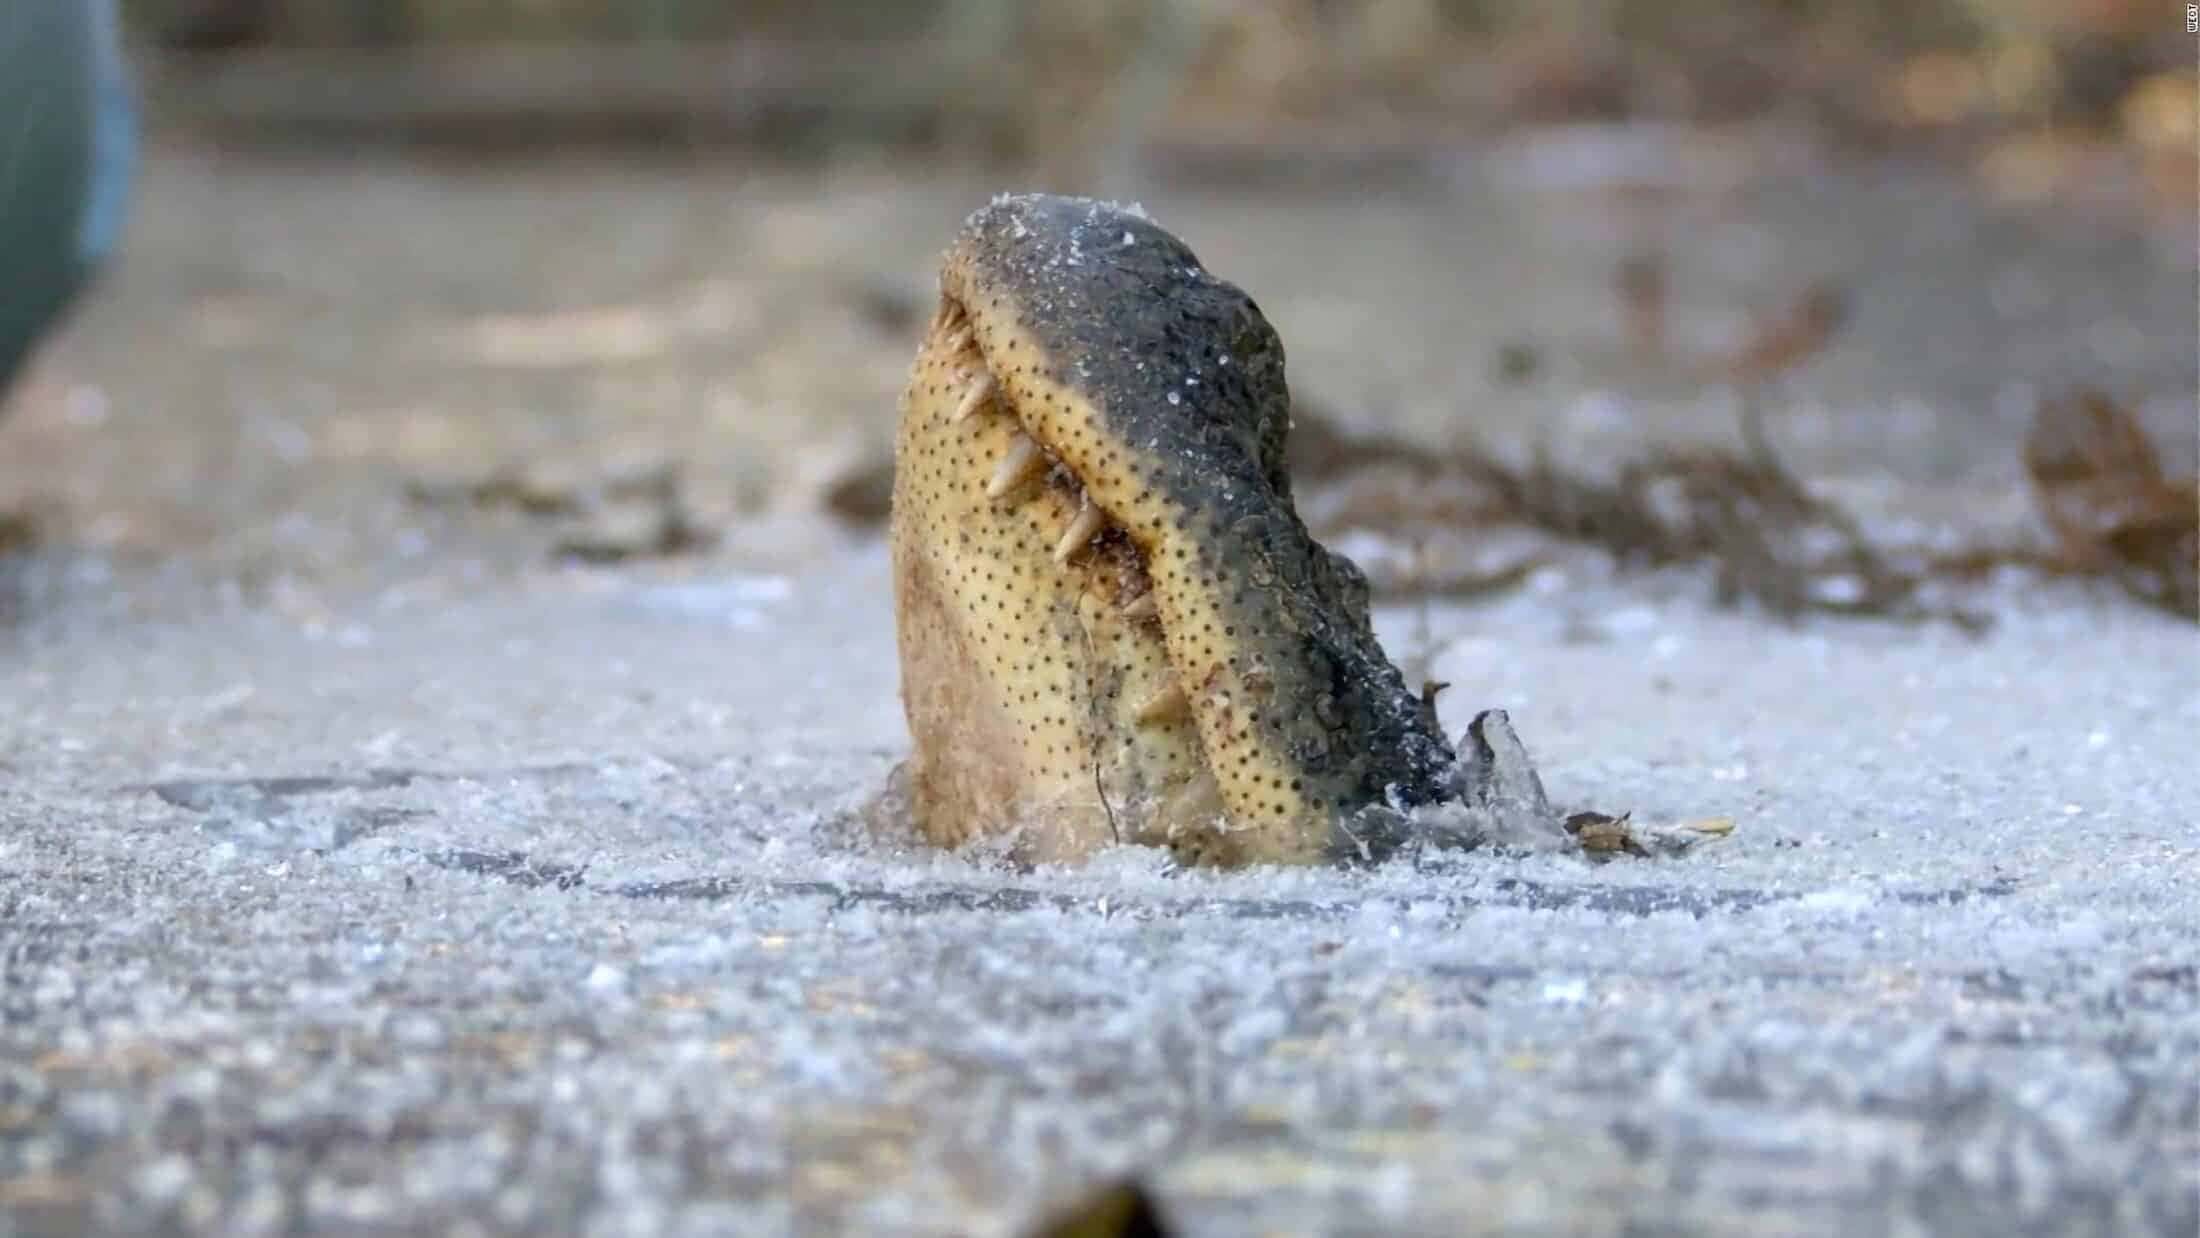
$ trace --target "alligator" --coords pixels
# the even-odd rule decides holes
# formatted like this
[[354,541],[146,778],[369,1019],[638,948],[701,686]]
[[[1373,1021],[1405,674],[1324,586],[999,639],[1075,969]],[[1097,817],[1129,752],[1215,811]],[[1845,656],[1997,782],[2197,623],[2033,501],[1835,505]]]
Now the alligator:
[[1284,455],[1292,410],[1280,338],[1249,295],[1206,270],[1186,244],[1133,208],[1051,195],[1002,196],[971,215],[941,263],[940,296],[900,404],[890,531],[903,696],[914,751],[895,779],[919,834],[942,847],[1000,838],[1030,861],[1075,861],[1116,842],[1163,846],[1185,865],[1380,861],[1414,837],[1430,805],[1508,806],[1540,821],[1551,817],[1532,765],[1500,710],[1477,718],[1464,762],[1440,729],[1431,691],[1411,689],[1372,631],[1367,580],[1351,560],[1318,544],[1296,512]]

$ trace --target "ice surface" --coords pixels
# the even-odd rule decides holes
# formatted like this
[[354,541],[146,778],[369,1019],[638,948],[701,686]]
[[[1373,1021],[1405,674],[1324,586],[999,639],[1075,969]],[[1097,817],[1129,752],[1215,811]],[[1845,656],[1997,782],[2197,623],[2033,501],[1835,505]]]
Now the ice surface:
[[1675,859],[1594,864],[1558,853],[1422,853],[1371,871],[1175,872],[1153,851],[1118,849],[1080,871],[1019,870],[871,835],[853,816],[903,750],[884,562],[875,547],[776,584],[642,583],[361,608],[371,647],[335,645],[269,613],[150,625],[34,625],[6,636],[0,688],[0,1231],[280,1232],[291,1226],[549,1233],[1008,1232],[1042,1203],[1115,1172],[1143,1170],[1190,1233],[2193,1233],[2200,1146],[2200,972],[2196,974],[2200,673],[2191,629],[2072,593],[2013,612],[1990,637],[1855,622],[1782,628],[1602,586],[1377,617],[1390,651],[1447,680],[1446,731],[1502,706],[1533,750],[1552,801],[1663,822],[1731,815],[1736,832]]

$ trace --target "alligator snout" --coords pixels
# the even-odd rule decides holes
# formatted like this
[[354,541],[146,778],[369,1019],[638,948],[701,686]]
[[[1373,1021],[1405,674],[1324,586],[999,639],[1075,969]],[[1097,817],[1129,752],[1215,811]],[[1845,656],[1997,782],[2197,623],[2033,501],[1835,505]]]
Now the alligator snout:
[[1116,840],[1166,846],[1188,863],[1234,864],[1379,858],[1397,845],[1412,807],[1459,797],[1461,769],[1431,707],[1386,657],[1370,626],[1366,582],[1353,563],[1317,544],[1297,515],[1283,457],[1290,410],[1282,343],[1251,297],[1206,270],[1185,244],[1135,211],[1080,198],[1004,196],[972,214],[942,263],[939,301],[901,403],[891,532],[905,708],[914,745],[906,782],[919,830],[943,846],[1006,833],[1033,859],[1075,859]]

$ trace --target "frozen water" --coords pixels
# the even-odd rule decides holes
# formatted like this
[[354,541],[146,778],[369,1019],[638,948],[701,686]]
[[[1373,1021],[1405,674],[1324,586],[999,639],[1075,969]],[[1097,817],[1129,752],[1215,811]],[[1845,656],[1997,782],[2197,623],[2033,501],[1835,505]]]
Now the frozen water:
[[[2196,978],[2200,682],[2191,629],[2072,592],[2012,613],[1990,637],[1858,623],[1771,627],[1675,598],[1532,594],[1377,618],[1394,656],[1433,658],[1452,735],[1488,706],[1509,711],[1556,802],[1664,822],[1730,815],[1736,832],[1675,858],[1594,865],[1557,852],[1423,852],[1371,871],[1174,872],[1156,853],[1124,847],[1072,872],[930,853],[852,821],[903,749],[884,558],[868,549],[767,587],[737,579],[479,596],[378,609],[372,648],[334,646],[273,615],[15,631],[0,667],[0,1099],[0,1230],[274,1232],[295,1225],[504,1232],[1007,1232],[1041,1203],[1114,1172],[1144,1171],[1189,1231],[2192,1233],[2200,1149],[2200,978]],[[728,629],[736,607],[765,610],[768,627]]]

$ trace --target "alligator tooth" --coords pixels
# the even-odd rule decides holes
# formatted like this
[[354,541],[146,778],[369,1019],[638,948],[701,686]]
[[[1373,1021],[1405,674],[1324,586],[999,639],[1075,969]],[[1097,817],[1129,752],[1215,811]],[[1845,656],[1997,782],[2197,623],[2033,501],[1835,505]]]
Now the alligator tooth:
[[959,354],[972,343],[972,328],[966,324],[956,328],[943,342],[945,352],[950,356]]
[[1046,457],[1035,440],[1019,431],[999,462],[986,487],[988,497],[998,499],[1046,466]]
[[1149,589],[1121,608],[1122,616],[1135,622],[1158,618],[1158,606],[1154,593]]
[[1106,527],[1106,518],[1087,495],[1082,501],[1079,511],[1061,537],[1053,553],[1054,560],[1059,563],[1065,562],[1088,543]]
[[1171,683],[1141,705],[1134,717],[1139,724],[1146,724],[1174,720],[1185,716],[1189,711],[1189,701],[1180,684]]
[[963,396],[951,420],[958,423],[974,415],[997,389],[996,379],[988,372],[980,375]]

